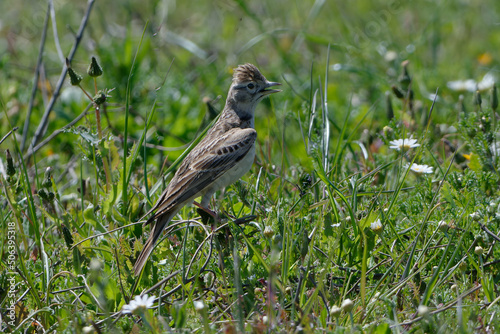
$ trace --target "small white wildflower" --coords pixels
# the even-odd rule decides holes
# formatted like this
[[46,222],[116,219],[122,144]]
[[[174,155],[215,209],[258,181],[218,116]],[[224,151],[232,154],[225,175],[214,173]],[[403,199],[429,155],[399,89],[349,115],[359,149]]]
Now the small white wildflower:
[[341,308],[335,305],[331,307],[330,312],[330,316],[333,317],[338,318],[340,316],[341,312]]
[[474,92],[477,88],[477,84],[475,80],[471,79],[466,79],[468,80],[459,80],[451,81],[447,82],[447,87],[452,90],[455,91],[465,91]]
[[391,149],[395,149],[399,151],[404,150],[408,150],[412,148],[420,146],[417,141],[416,139],[408,138],[404,139],[399,139],[391,141],[390,142],[391,145],[389,146]]
[[193,304],[196,311],[200,311],[204,309],[205,307],[205,305],[203,301],[193,301]]
[[433,172],[433,167],[431,166],[425,165],[421,165],[413,163],[410,168],[409,164],[408,163],[405,167],[418,174],[432,174]]
[[351,312],[354,306],[354,304],[351,299],[346,299],[342,302],[341,307],[341,309],[345,311],[347,313]]
[[376,292],[370,302],[373,303],[377,301],[377,300],[380,296],[380,292]]
[[266,238],[272,238],[274,236],[274,232],[271,226],[267,225],[267,227],[266,225],[263,233]]
[[484,249],[480,246],[476,246],[474,250],[475,254],[478,255],[482,255],[484,253]]
[[488,90],[492,88],[496,81],[496,79],[492,72],[487,72],[482,79],[477,85],[477,90],[482,91]]
[[448,230],[449,226],[446,222],[446,221],[443,220],[438,223],[438,229],[444,232],[446,232]]
[[397,52],[390,50],[385,53],[384,58],[385,61],[390,62],[396,60],[398,55]]
[[476,82],[476,81],[472,79],[462,80],[451,81],[447,82],[447,87],[452,90],[457,91],[461,91],[476,92],[477,90],[482,91],[487,90],[492,88],[496,80],[495,76],[491,72],[487,72],[484,76],[480,82]]
[[84,334],[88,334],[95,333],[95,330],[93,326],[86,326],[82,328],[82,331]]
[[269,320],[268,316],[263,316],[262,320],[263,324],[267,324],[265,325],[269,324]]
[[148,297],[148,294],[141,295],[143,296],[138,295],[132,300],[131,300],[129,304],[123,306],[122,311],[123,314],[128,314],[132,313],[136,314],[136,313],[153,307],[153,305],[155,298],[154,296]]
[[380,219],[378,219],[371,223],[370,227],[373,232],[377,234],[380,234],[382,232],[383,228],[382,224]]
[[475,221],[479,221],[480,219],[481,218],[479,213],[477,212],[473,212],[473,213],[469,215],[471,219]]
[[419,315],[420,316],[424,317],[428,315],[429,313],[429,308],[427,306],[423,305],[419,305],[418,309],[417,310],[417,311]]

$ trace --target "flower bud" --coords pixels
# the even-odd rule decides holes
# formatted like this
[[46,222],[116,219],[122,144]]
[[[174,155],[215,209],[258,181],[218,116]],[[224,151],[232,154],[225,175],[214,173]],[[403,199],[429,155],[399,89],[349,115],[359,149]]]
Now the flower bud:
[[484,249],[480,246],[476,246],[474,250],[475,254],[478,255],[482,255],[484,253]]
[[348,313],[351,312],[354,306],[354,304],[351,299],[346,299],[342,302],[341,307],[341,309],[345,311],[344,312]]
[[272,238],[274,236],[274,232],[271,227],[272,226],[267,225],[265,228],[263,233],[266,238]]
[[474,221],[479,221],[480,219],[481,218],[479,213],[477,212],[472,212],[474,213],[470,214],[470,218]]
[[467,110],[466,110],[464,101],[464,97],[465,96],[461,95],[459,96],[459,100],[457,104],[457,108],[459,113],[461,112],[462,113],[465,115],[467,114]]
[[391,99],[390,93],[388,91],[385,93],[386,101],[386,112],[388,120],[392,120],[394,117],[394,112]]
[[72,84],[70,85],[77,86],[79,85],[83,78],[82,76],[78,74],[72,69],[68,58],[66,58],[66,65],[68,69],[68,73],[70,78],[70,82]]
[[94,96],[93,100],[94,104],[99,105],[103,104],[106,100],[106,96],[105,92],[101,90]]
[[91,59],[91,63],[88,68],[87,72],[89,76],[93,77],[97,77],[102,75],[103,73],[102,67],[99,65],[95,57],[92,57]]
[[478,106],[479,106],[480,109],[482,102],[482,100],[481,95],[479,91],[480,90],[476,91],[476,93],[474,97],[474,104]]
[[330,312],[330,316],[334,318],[338,318],[340,316],[342,309],[335,305],[331,307]]
[[193,301],[193,304],[196,311],[202,311],[205,307],[205,305],[203,301]]
[[443,232],[445,232],[449,229],[449,225],[444,221],[440,221],[438,224],[438,228]]
[[42,184],[43,187],[46,188],[51,188],[52,186],[52,180],[51,176],[52,168],[48,166],[45,172],[44,177]]
[[95,330],[93,326],[84,326],[82,329],[82,333],[86,334],[90,334],[95,333]]
[[7,166],[7,170],[6,172],[8,177],[11,177],[16,173],[12,157],[9,150],[7,148],[6,153]]
[[467,265],[463,260],[461,263],[460,261],[459,268],[462,272],[465,272],[467,269]]
[[393,92],[398,99],[402,99],[406,96],[405,95],[399,88],[394,85],[391,88]]
[[399,82],[404,90],[407,90],[411,82],[411,78],[409,74],[408,69],[409,62],[410,61],[406,60],[402,62],[403,69],[403,73],[401,75],[398,79]]
[[418,312],[418,315],[424,317],[428,315],[429,313],[429,308],[427,306],[423,305],[419,305],[417,312]]
[[382,233],[383,229],[383,227],[381,223],[380,219],[377,219],[377,220],[371,223],[370,227],[373,232],[378,235],[380,235]]
[[38,189],[37,191],[37,195],[43,200],[47,200],[48,202],[49,198],[48,194],[46,190],[42,188],[43,189]]
[[496,83],[494,83],[493,86],[492,90],[491,103],[491,107],[494,112],[495,112],[498,107],[498,99]]
[[70,249],[74,241],[70,231],[63,223],[62,225],[62,230],[65,242],[67,247]]

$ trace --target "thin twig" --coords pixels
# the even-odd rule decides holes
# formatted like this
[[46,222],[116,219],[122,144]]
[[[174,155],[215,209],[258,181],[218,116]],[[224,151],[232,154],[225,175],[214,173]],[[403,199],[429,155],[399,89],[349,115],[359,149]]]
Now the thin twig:
[[0,141],[0,144],[2,144],[4,140],[5,140],[14,132],[18,130],[18,127],[15,127],[7,133]]
[[38,56],[33,81],[32,89],[28,107],[27,113],[23,130],[21,145],[21,151],[23,151],[25,146],[29,127],[30,123],[30,119],[33,107],[38,84],[40,69],[42,62],[43,55],[47,32],[49,19],[50,7],[50,3],[48,6],[41,38]]
[[49,0],[49,5],[51,18],[53,30],[54,40],[56,48],[60,61],[64,63],[65,62],[65,58],[60,45],[57,29],[57,25],[56,21],[54,3],[53,5],[53,0]]
[[[30,147],[35,147],[39,141],[44,135],[46,131],[48,123],[50,113],[56,101],[60,94],[67,72],[67,66],[63,64],[63,68],[54,92],[44,113],[41,121],[37,129],[30,145]],[[85,14],[80,25],[79,29],[75,38],[75,42],[72,48],[68,57],[69,61],[72,60],[81,41],[83,36],[83,33],[87,25],[91,10],[95,1],[96,0],[88,0],[87,7]]]

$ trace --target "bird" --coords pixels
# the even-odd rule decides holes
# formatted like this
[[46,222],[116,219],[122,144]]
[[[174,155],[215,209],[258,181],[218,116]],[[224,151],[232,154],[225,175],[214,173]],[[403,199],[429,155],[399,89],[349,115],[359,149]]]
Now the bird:
[[208,130],[206,135],[190,152],[184,159],[166,188],[153,207],[145,216],[154,212],[143,226],[152,225],[151,232],[136,261],[133,268],[135,276],[139,276],[163,231],[180,210],[185,206],[193,203],[195,198],[202,197],[199,207],[210,213],[209,203],[213,194],[238,180],[251,169],[255,156],[255,144],[257,136],[254,123],[254,114],[256,106],[265,97],[282,90],[272,88],[282,83],[268,81],[255,65],[247,63],[234,69],[231,83],[224,108],[215,124]]

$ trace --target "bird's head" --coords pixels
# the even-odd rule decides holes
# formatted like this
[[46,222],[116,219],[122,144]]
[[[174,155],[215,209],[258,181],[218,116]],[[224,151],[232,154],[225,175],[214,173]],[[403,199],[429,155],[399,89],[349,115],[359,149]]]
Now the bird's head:
[[241,65],[234,69],[233,80],[228,96],[228,100],[231,99],[241,107],[248,108],[253,110],[258,102],[264,97],[273,93],[282,92],[278,89],[268,89],[271,87],[282,85],[277,82],[271,82],[266,79],[254,65],[247,63],[248,64]]

